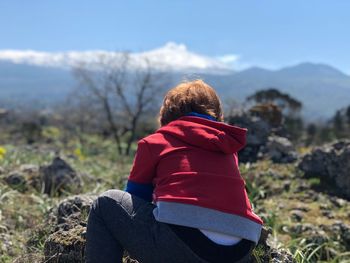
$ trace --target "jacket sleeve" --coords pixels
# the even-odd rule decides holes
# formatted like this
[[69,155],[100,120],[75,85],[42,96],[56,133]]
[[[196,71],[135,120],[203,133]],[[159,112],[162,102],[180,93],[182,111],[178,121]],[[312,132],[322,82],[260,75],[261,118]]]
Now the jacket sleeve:
[[147,201],[152,201],[153,187],[154,189],[152,182],[155,175],[155,163],[152,158],[151,153],[149,149],[148,143],[143,139],[138,142],[138,146],[131,171],[128,180],[125,190],[131,194],[135,195]]

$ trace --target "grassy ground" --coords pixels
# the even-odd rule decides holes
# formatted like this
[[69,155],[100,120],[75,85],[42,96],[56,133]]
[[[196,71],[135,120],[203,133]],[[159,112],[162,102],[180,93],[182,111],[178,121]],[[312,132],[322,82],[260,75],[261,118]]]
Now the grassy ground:
[[[0,187],[0,263],[12,262],[23,254],[33,254],[39,258],[42,253],[44,242],[49,232],[49,226],[45,225],[45,220],[51,209],[57,205],[59,201],[72,193],[66,193],[62,196],[49,197],[42,194],[41,190],[26,186],[13,189],[4,182],[3,178],[9,174],[22,169],[24,165],[48,165],[58,153],[77,171],[82,174],[84,184],[81,193],[93,193],[98,194],[108,189],[123,187],[132,163],[132,158],[117,156],[114,144],[107,140],[102,141],[97,137],[86,137],[83,144],[73,140],[64,144],[59,141],[50,144],[44,143],[36,145],[1,145],[4,150],[0,162],[1,172]],[[318,183],[317,179],[303,179],[301,173],[296,169],[294,164],[288,165],[277,165],[265,160],[252,165],[241,165],[240,169],[246,181],[248,191],[256,213],[262,216],[265,222],[272,230],[272,237],[270,241],[277,247],[282,247],[290,251],[297,262],[350,262],[350,254],[341,238],[327,228],[339,222],[350,225],[350,203],[346,201],[339,206],[334,205],[335,200],[331,199],[325,194],[311,190]],[[298,231],[297,227],[301,228],[304,224],[316,227],[310,235],[307,231]],[[259,247],[254,253],[259,256]]]
[[281,247],[290,251],[297,262],[350,262],[350,255],[349,251],[350,239],[345,239],[340,237],[342,231],[337,231],[336,225],[340,223],[345,225],[350,226],[350,203],[342,199],[313,190],[318,186],[319,182],[318,178],[304,179],[300,171],[296,168],[295,164],[274,164],[269,161],[262,161],[252,165],[241,166],[242,175],[246,180],[251,199],[254,204],[256,213],[263,217],[265,224],[271,228],[272,232],[272,237],[271,241],[275,247]]
[[[113,142],[109,141],[102,141],[97,138],[88,138],[87,142],[83,145],[77,141],[72,141],[63,146],[60,142],[47,144],[17,146],[9,145],[0,145],[6,152],[0,159],[0,178],[0,263],[14,262],[12,261],[24,252],[37,253],[42,251],[44,242],[48,233],[43,225],[50,210],[71,193],[66,193],[61,196],[48,197],[39,190],[29,186],[19,186],[14,189],[5,183],[4,177],[17,171],[23,170],[23,166],[28,165],[49,165],[52,159],[59,154],[77,171],[82,175],[83,181],[83,187],[80,193],[94,193],[98,194],[108,189],[115,188],[122,188],[128,175],[132,161],[132,157],[121,157],[117,155]],[[27,242],[35,239],[35,242]]]

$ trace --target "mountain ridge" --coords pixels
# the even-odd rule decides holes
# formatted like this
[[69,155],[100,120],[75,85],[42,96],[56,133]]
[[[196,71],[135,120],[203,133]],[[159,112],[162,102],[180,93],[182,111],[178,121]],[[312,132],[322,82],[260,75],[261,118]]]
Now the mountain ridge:
[[[275,70],[266,69],[259,67],[253,67],[239,71],[221,72],[209,71],[202,71],[195,68],[176,71],[165,69],[170,72],[169,76],[174,76],[171,86],[183,80],[183,76],[194,76],[202,78],[217,89],[218,93],[224,98],[230,97],[240,102],[244,101],[246,97],[259,90],[273,87],[289,94],[302,102],[304,106],[302,114],[310,120],[327,119],[334,115],[335,111],[350,104],[350,76],[331,66],[324,64],[307,62]],[[69,68],[40,66],[0,60],[0,103],[4,104],[7,100],[6,106],[16,105],[16,103],[22,103],[39,100],[43,105],[50,105],[64,100],[77,84]]]

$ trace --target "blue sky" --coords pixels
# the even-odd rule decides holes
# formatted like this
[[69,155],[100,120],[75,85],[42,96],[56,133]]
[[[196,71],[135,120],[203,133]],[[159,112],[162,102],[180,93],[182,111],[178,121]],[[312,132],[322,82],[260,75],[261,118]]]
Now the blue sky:
[[94,0],[34,0],[30,1],[20,0],[0,0],[0,49],[28,49],[44,51],[89,50],[95,49],[114,50],[145,51],[159,47],[170,41],[184,44],[193,52],[215,57],[233,54],[240,57],[239,62],[242,66],[253,65],[274,68],[306,61],[328,63],[350,74],[350,1],[344,0],[278,0],[232,1],[180,0],[146,0],[140,1]]

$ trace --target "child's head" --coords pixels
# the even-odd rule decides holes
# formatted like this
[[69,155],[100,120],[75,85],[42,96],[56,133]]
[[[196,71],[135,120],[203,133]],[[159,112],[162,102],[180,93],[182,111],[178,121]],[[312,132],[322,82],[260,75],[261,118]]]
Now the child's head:
[[223,121],[223,113],[221,103],[219,98],[214,89],[207,84],[201,80],[195,80],[193,81],[185,82],[180,84],[174,88],[168,91],[164,99],[163,104],[160,110],[160,118],[159,118],[161,126],[165,125],[172,121],[177,119],[191,112],[209,115],[213,117],[218,121]]

